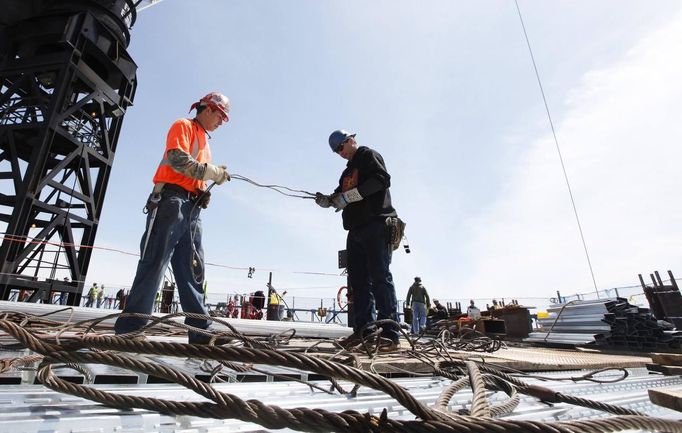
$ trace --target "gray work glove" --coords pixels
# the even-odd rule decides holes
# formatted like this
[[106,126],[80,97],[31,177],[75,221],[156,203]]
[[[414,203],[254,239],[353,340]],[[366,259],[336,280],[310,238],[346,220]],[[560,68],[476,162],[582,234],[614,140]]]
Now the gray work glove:
[[356,187],[343,193],[334,193],[331,197],[332,204],[337,210],[341,210],[345,208],[348,204],[362,200],[363,198]]
[[318,206],[325,208],[329,208],[331,205],[331,200],[329,195],[325,195],[319,192],[318,191],[315,195],[315,201]]
[[204,173],[203,180],[210,180],[214,181],[217,185],[221,185],[226,181],[230,181],[230,176],[226,169],[226,166],[223,165],[219,166],[214,165],[210,163],[206,163],[206,168]]

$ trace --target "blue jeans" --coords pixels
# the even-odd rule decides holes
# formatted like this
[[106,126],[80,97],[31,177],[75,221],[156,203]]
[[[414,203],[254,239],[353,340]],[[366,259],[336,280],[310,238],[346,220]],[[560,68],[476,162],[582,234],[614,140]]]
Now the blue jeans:
[[[162,279],[169,262],[172,266],[181,305],[184,312],[208,315],[203,299],[203,266],[204,260],[202,244],[202,231],[199,207],[194,207],[194,202],[187,197],[172,191],[165,190],[162,194],[144,255],[138,262],[137,271],[122,313],[134,313],[151,314]],[[115,324],[116,335],[135,331],[146,325],[148,320],[134,317],[119,317]],[[185,324],[204,329],[209,326],[210,321],[203,319],[185,318]],[[199,257],[195,270],[200,281],[195,281],[192,266],[192,241]],[[147,218],[146,230],[142,237],[140,249],[142,255],[152,215],[151,211]],[[196,338],[201,338],[200,334],[189,332],[189,342]]]
[[426,311],[426,304],[419,302],[412,302],[412,324],[411,331],[415,334],[420,332],[426,325],[427,312]]
[[[388,319],[397,320],[397,299],[391,273],[389,267],[391,260],[391,251],[388,245],[388,237],[387,228],[384,221],[379,220],[350,230],[347,237],[348,273],[348,279],[353,291],[353,306],[355,317],[353,327],[355,332],[359,332],[367,324],[374,321],[374,304],[377,310],[376,316],[377,320]],[[385,326],[382,336],[398,342],[399,336],[398,329],[394,326]]]

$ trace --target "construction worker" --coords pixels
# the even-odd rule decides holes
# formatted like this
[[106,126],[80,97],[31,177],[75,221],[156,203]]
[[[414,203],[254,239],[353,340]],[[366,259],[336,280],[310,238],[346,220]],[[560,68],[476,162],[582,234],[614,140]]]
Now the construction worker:
[[440,303],[438,299],[434,300],[434,305],[432,308],[434,311],[436,320],[441,320],[446,319],[450,316],[449,315],[447,308]]
[[480,319],[481,315],[480,310],[475,304],[474,300],[470,300],[470,304],[468,308],[467,309],[467,316],[469,319],[476,320]]
[[88,292],[85,307],[93,307],[94,304],[98,293],[98,287],[96,281],[91,287]]
[[430,299],[427,290],[422,284],[420,277],[415,277],[413,283],[408,290],[406,298],[406,304],[411,305],[412,311],[412,323],[411,330],[412,334],[418,334],[426,327],[427,314],[427,310],[430,303]]
[[105,295],[105,288],[103,284],[99,290],[98,289],[96,306],[98,308],[100,308],[104,299]]
[[266,313],[266,319],[279,321],[282,319],[282,315],[284,307],[282,298],[276,290],[276,289],[269,284],[269,292],[268,305]]
[[[67,304],[68,296],[68,292],[62,291],[59,296],[59,304],[61,305],[65,305]],[[64,277],[63,281],[65,285],[68,284],[69,284],[69,279],[68,277]]]
[[[390,176],[386,169],[382,156],[376,151],[364,146],[358,147],[356,135],[343,130],[334,130],[327,141],[332,151],[348,161],[339,181],[339,185],[331,195],[316,193],[316,203],[323,208],[331,207],[342,211],[343,226],[348,232],[346,248],[347,252],[347,268],[349,281],[352,288],[352,297],[355,319],[353,325],[354,333],[348,341],[350,345],[363,336],[360,331],[373,321],[374,304],[377,310],[377,319],[391,319],[397,321],[397,300],[392,275],[389,268],[392,250],[389,246],[389,237],[386,218],[398,216],[392,205],[390,193]],[[399,332],[397,326],[383,325],[382,337],[388,342],[378,348],[382,351],[390,351],[397,350],[399,346]]]
[[[146,229],[141,241],[141,255],[134,280],[125,302],[123,313],[134,313],[151,314],[156,294],[160,287],[165,270],[171,262],[182,309],[186,313],[208,314],[203,298],[204,267],[200,210],[207,207],[210,196],[205,181],[214,181],[218,186],[231,179],[225,166],[212,164],[210,148],[208,142],[209,134],[228,121],[230,105],[228,97],[213,91],[191,106],[190,111],[196,108],[196,116],[192,119],[179,119],[173,123],[167,135],[166,146],[163,157],[153,178],[154,188],[146,205],[147,217]],[[129,316],[118,318],[115,325],[116,335],[137,331],[147,323],[147,319]],[[185,324],[206,330],[211,322],[203,318],[185,318]],[[200,333],[189,331],[189,343],[208,343],[210,338]]]

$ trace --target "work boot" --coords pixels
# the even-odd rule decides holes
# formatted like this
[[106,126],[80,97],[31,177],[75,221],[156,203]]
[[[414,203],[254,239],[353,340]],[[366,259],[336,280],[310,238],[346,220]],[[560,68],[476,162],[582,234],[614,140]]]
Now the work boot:
[[214,335],[209,335],[201,333],[195,332],[189,332],[188,340],[189,344],[201,344],[206,345],[210,343],[213,338],[214,340],[212,344],[218,346],[230,343],[233,341],[233,338],[225,335],[220,335],[225,333],[218,330],[211,326],[210,326],[203,331]]
[[400,344],[399,340],[388,340],[390,341],[383,342],[379,344],[378,351],[381,353],[388,353],[398,351],[400,348]]
[[355,332],[350,335],[341,339],[335,342],[342,347],[347,350],[351,349],[361,344],[363,340],[361,336]]

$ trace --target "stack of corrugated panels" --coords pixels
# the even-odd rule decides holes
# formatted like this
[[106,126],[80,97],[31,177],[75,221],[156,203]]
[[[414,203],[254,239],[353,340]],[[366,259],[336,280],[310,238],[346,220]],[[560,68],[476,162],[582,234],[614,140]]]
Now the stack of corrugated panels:
[[608,307],[617,303],[616,299],[604,299],[602,300],[576,301],[566,304],[553,304],[548,309],[549,317],[537,320],[540,327],[536,332],[532,332],[524,341],[528,342],[574,346],[594,342],[594,335],[610,331],[610,325],[604,321],[605,314],[609,312]]
[[672,325],[656,320],[648,309],[632,305],[624,298],[588,301],[576,301],[566,304],[554,304],[548,310],[550,317],[538,320],[540,328],[523,341],[557,345],[573,345],[594,344],[598,346],[624,350],[642,350],[653,351],[681,350],[682,346],[682,332],[672,329]]

